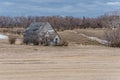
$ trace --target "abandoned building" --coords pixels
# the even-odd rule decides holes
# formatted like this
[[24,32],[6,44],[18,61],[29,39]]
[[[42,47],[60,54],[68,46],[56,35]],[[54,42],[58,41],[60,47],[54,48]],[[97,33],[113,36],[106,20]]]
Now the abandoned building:
[[45,46],[52,45],[59,45],[59,44],[61,40],[61,36],[60,38],[59,34],[57,34],[57,33],[53,27],[47,22],[33,22],[35,23],[31,23],[29,27],[25,30],[24,35],[23,33],[24,38],[23,42],[26,44],[31,44],[31,43],[35,45],[47,45]]

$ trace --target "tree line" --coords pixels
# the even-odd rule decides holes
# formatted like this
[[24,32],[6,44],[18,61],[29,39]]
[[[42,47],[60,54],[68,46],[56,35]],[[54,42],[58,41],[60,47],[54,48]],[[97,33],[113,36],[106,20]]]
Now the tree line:
[[15,27],[22,28],[26,28],[33,22],[49,22],[55,29],[60,31],[61,30],[70,30],[74,29],[89,28],[99,28],[114,27],[117,25],[118,26],[120,26],[120,16],[118,15],[113,15],[115,14],[109,15],[110,14],[106,14],[95,18],[90,18],[86,17],[78,18],[70,16],[63,17],[61,16],[26,16],[28,17],[24,16],[11,17],[9,16],[0,16],[0,28],[11,28]]

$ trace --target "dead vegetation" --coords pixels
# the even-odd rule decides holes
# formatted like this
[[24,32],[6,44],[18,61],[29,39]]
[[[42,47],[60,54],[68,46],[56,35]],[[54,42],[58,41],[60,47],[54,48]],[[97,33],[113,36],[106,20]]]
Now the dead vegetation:
[[106,40],[110,43],[109,44],[108,46],[115,47],[120,47],[120,28],[116,28],[114,29],[109,29],[105,32],[105,36]]
[[0,33],[11,34],[15,34],[22,35],[22,33],[23,33],[25,29],[23,28],[0,28]]
[[[101,29],[79,29],[75,30],[67,30],[59,32],[57,33],[62,37],[63,41],[61,41],[59,45],[62,46],[60,45],[64,46],[63,45],[65,46],[69,44],[67,43],[71,44],[75,44],[90,45],[101,45],[101,44],[95,41],[92,41],[80,35],[79,34],[79,33],[83,33],[89,36],[94,35],[92,36],[98,37],[102,37],[102,34],[104,34],[104,31]],[[16,39],[23,39],[23,33],[22,32],[26,29],[20,28],[0,28],[0,33],[3,33],[7,35],[14,35],[18,38]],[[19,34],[17,34],[17,31],[21,31],[21,33]],[[6,30],[6,32],[3,31]],[[76,32],[78,33],[75,33]]]
[[59,44],[55,45],[56,46],[68,46],[68,42],[64,40],[61,40]]
[[5,40],[1,41],[0,39],[0,79],[3,80],[47,80],[81,80],[79,79],[86,80],[97,80],[95,79],[104,80],[119,80],[120,76],[119,77],[120,71],[120,62],[119,64],[120,56],[120,49],[116,48],[111,48],[102,46],[82,45],[70,45],[67,47],[54,47],[50,46],[50,47],[37,46],[17,45],[11,45],[4,41]]
[[[0,40],[0,79],[3,80],[9,80],[7,79],[16,80],[37,80],[41,79],[46,80],[81,80],[79,79],[86,80],[94,80],[98,79],[103,80],[115,80],[120,78],[119,74],[120,74],[119,69],[120,71],[120,66],[119,62],[120,56],[120,49],[101,46],[95,46],[99,44],[98,43],[93,41],[91,41],[84,37],[76,33],[72,30],[66,30],[68,31],[60,32],[59,33],[62,37],[70,43],[70,45],[66,47],[62,46],[63,47],[54,47],[50,46],[50,47],[37,46],[17,45],[13,45],[9,44],[7,40]],[[88,44],[86,45],[79,45],[81,44]],[[63,41],[64,45],[66,45],[66,41],[65,44]],[[93,45],[94,43],[94,47]]]
[[100,28],[94,29],[90,28],[88,29],[76,29],[74,30],[78,33],[81,33],[87,35],[87,36],[96,37],[101,39],[105,39],[104,34],[104,33],[106,30],[106,28],[102,28],[104,29]]
[[62,37],[64,40],[68,41],[68,43],[73,44],[86,45],[101,45],[101,44],[95,41],[90,40],[87,38],[82,36],[77,33],[75,33],[75,30],[65,30],[67,31],[59,32],[59,33]]
[[15,44],[17,38],[18,37],[14,35],[10,35],[8,36],[9,40],[10,45],[11,44]]
[[[112,47],[114,47],[116,46],[117,47],[120,45],[118,44],[120,40],[119,39],[119,33],[120,31],[115,29],[114,30],[108,29],[110,30],[106,29],[93,29],[89,28],[91,29],[82,29],[68,30],[62,31],[57,33],[62,37],[63,41],[59,42],[61,43],[55,46],[68,46],[68,43],[71,44],[87,45],[101,45],[101,44],[95,41],[89,40],[89,39],[85,37],[80,35],[80,34],[84,34],[91,37],[96,37],[101,39],[106,40],[112,43],[108,45]],[[13,44],[23,44],[23,33],[21,33],[25,30],[22,28],[0,28],[0,33],[3,33],[9,36],[10,39],[9,40],[10,43]],[[19,35],[18,32],[20,31],[21,31]],[[6,31],[6,32],[4,31],[5,29]]]

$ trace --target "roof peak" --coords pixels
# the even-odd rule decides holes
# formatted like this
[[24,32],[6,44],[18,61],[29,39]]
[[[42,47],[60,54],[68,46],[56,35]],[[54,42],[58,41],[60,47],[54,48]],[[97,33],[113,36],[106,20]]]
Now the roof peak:
[[48,22],[33,22],[30,24],[35,23],[50,23]]

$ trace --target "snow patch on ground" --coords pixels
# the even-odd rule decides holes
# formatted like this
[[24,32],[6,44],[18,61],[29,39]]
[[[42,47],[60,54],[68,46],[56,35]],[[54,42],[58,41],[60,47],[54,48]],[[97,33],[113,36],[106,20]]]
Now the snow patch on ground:
[[0,34],[0,39],[8,39],[8,36]]

